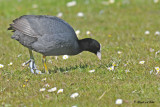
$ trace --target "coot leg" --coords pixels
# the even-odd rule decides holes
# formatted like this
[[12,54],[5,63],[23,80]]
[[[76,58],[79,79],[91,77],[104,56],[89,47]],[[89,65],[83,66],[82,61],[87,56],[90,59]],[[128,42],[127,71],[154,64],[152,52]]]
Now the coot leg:
[[45,69],[45,73],[49,74],[49,73],[46,63],[46,56],[43,56],[43,57],[42,61]]
[[[34,59],[33,55],[32,50],[29,49],[30,58],[30,62],[29,67],[30,67],[30,71],[33,73],[41,74],[41,71],[37,70]],[[35,71],[35,72],[34,73],[34,71]]]

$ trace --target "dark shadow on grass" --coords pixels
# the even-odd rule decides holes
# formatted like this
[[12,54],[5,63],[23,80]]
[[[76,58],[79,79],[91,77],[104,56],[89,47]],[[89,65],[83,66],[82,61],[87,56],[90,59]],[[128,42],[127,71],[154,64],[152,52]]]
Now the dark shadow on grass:
[[50,73],[63,72],[73,70],[80,69],[84,69],[88,67],[88,65],[86,64],[81,65],[83,64],[81,64],[79,65],[72,66],[66,67],[62,67],[54,66],[54,68],[53,69],[49,69]]

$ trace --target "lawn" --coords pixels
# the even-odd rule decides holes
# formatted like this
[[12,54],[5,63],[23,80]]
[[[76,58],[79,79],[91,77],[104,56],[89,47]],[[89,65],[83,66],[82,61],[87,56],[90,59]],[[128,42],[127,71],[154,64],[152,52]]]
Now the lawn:
[[[71,0],[4,0],[0,0],[0,63],[5,66],[0,68],[0,106],[13,106],[56,107],[70,107],[74,106],[81,107],[103,107],[120,106],[115,104],[117,99],[122,99],[123,101],[122,106],[138,106],[142,107],[151,106],[160,106],[160,75],[159,69],[154,67],[160,67],[160,42],[160,35],[154,33],[160,30],[160,1],[154,4],[153,0],[117,0],[113,3],[108,4],[107,0],[76,0],[77,5],[70,7],[65,6]],[[40,75],[32,74],[27,66],[21,66],[25,61],[29,60],[29,56],[28,49],[24,47],[16,41],[11,38],[12,32],[6,30],[12,22],[12,20],[22,15],[49,15],[56,16],[59,12],[63,13],[62,19],[69,23],[75,30],[80,30],[79,39],[86,38],[92,38],[98,40],[102,46],[101,53],[102,51],[102,58],[101,62],[93,53],[85,52],[75,56],[71,56],[65,60],[59,55],[57,60],[53,57],[47,57],[47,63],[50,73],[51,74],[44,74]],[[38,53],[34,52],[34,55],[38,69],[44,72],[42,61],[42,55]],[[78,93],[79,97],[74,98],[69,97],[74,93]],[[54,92],[48,92],[48,90],[54,87],[58,89]],[[85,15],[81,17],[77,16],[77,12],[81,12]],[[59,89],[63,89],[63,92],[57,93]],[[47,89],[44,92],[39,90],[43,88]],[[90,31],[92,34],[86,34],[86,31]],[[90,74],[89,70],[96,70]],[[45,87],[47,83],[51,87]],[[13,64],[8,65],[11,61]]]

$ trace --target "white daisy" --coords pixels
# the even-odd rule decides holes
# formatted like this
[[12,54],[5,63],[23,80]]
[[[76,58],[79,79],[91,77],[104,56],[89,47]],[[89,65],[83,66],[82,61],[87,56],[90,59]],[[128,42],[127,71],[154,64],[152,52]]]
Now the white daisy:
[[42,74],[42,72],[36,69],[36,71],[35,69],[36,74]]
[[118,63],[117,65],[114,61],[112,64],[112,66],[116,67],[114,66],[118,66]]
[[151,75],[153,72],[153,70],[151,70],[150,73]]
[[121,103],[122,105],[123,101],[122,99],[117,99],[115,103],[116,104],[120,105]]
[[159,67],[155,67],[156,72],[159,73],[160,69]]
[[46,78],[44,78],[40,81],[46,81]]
[[47,87],[50,87],[50,85],[48,83],[43,86]]
[[63,55],[63,59],[68,59],[70,57],[67,55]]
[[70,1],[72,2],[68,2],[67,5],[66,3],[67,7],[71,7],[76,5],[78,3],[75,1]]
[[150,34],[150,31],[145,31],[145,34],[148,35]]
[[86,34],[89,35],[92,33],[90,31],[86,31]]
[[53,92],[57,90],[57,88],[55,87],[50,89],[49,88],[48,92]]
[[79,17],[83,17],[84,15],[84,13],[82,12],[78,12],[77,15]]
[[79,94],[78,93],[74,93],[69,97],[74,98],[75,98],[79,96]]
[[144,61],[140,61],[139,64],[144,64],[146,62]]
[[114,70],[114,66],[109,67],[107,68],[109,71],[113,71]]
[[11,62],[7,65],[10,66],[14,63]]
[[77,36],[78,35],[80,34],[80,30],[76,30],[75,32]]
[[122,52],[120,51],[116,52],[119,54],[122,54]]
[[25,63],[26,62],[22,63],[23,68],[25,65],[26,67]]
[[40,92],[45,91],[45,88],[42,88],[39,90]]
[[156,30],[155,35],[160,35],[160,32],[158,30],[157,32]]
[[61,13],[60,11],[57,15],[57,17],[61,18],[63,15],[62,11]]
[[160,53],[160,50],[159,50],[154,54],[156,55]]
[[63,89],[59,89],[57,93],[63,93]]
[[0,68],[3,68],[5,66],[2,64],[0,64]]
[[77,107],[77,105],[73,105],[72,107]]
[[88,71],[91,73],[95,72],[94,68],[93,70]]

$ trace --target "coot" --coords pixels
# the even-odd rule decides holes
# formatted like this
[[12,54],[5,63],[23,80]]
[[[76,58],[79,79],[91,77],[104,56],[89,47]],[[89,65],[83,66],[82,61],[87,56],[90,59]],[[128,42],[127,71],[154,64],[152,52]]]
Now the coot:
[[32,73],[41,73],[41,71],[37,70],[32,52],[32,50],[42,54],[44,56],[43,57],[42,61],[45,69],[45,73],[49,73],[46,64],[46,56],[50,56],[69,55],[76,55],[82,52],[83,51],[88,51],[93,53],[97,55],[100,60],[101,58],[100,47],[101,47],[99,42],[93,39],[89,38],[87,38],[79,40],[78,39],[73,29],[68,23],[63,20],[59,18],[54,16],[40,15],[25,15],[13,20],[13,22],[8,29],[8,30],[12,30],[14,33],[11,38],[16,40],[20,42],[21,44],[29,49],[30,56],[30,60],[25,63],[26,64],[30,63],[30,68]]

